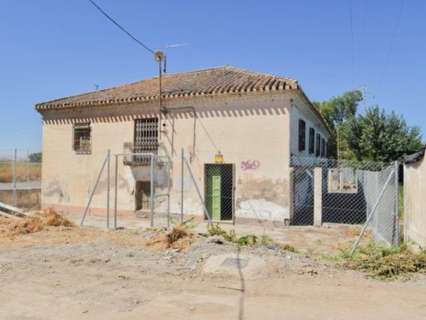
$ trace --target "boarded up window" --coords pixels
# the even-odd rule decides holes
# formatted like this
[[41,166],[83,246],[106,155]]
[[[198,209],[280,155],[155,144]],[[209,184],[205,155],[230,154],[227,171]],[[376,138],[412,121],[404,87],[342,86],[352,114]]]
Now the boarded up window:
[[358,193],[358,182],[356,170],[352,168],[334,168],[328,170],[328,193]]
[[78,123],[74,125],[73,134],[74,137],[73,142],[73,148],[76,153],[81,153],[86,154],[91,152],[91,130],[90,123]]
[[299,122],[299,151],[304,151],[306,148],[306,125],[305,121],[300,119]]

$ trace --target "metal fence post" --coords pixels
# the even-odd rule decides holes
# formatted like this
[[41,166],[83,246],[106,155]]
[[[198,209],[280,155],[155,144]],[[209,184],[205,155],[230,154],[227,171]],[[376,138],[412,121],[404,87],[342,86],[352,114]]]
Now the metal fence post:
[[400,230],[399,209],[399,163],[397,160],[395,163],[395,214],[395,220],[394,218],[395,224],[395,237],[394,241],[393,241],[395,245],[399,245],[400,241]]
[[104,161],[102,165],[101,169],[99,173],[96,181],[92,191],[89,197],[89,199],[86,207],[82,218],[80,224],[80,226],[83,226],[84,222],[85,219],[91,203],[100,180],[105,167],[108,161],[108,156],[106,156]]
[[108,161],[107,159],[107,229],[111,228],[110,227],[110,168],[111,152],[109,149],[107,152]]
[[28,183],[30,180],[30,164],[31,166],[30,159],[30,153],[28,149],[26,151],[26,173],[27,179],[26,179]]
[[184,220],[184,150],[182,147],[181,152],[181,205],[180,220],[182,224]]
[[118,165],[119,155],[115,155],[115,168],[114,187],[114,229],[117,229],[117,208],[118,184]]
[[154,227],[154,155],[151,155],[150,172],[150,212],[151,210],[150,225],[152,227]]
[[167,194],[167,227],[169,230],[170,226],[170,219],[171,221],[170,212],[170,200],[171,186],[172,188],[170,181],[171,183],[171,177],[172,172],[170,164],[170,162],[168,162],[167,165],[168,176],[167,181],[167,187],[168,185]]
[[368,226],[380,203],[386,190],[392,179],[392,175],[394,175],[397,173],[393,170],[389,175],[378,197],[377,198],[375,203],[372,209],[367,218],[365,223],[362,228],[360,234],[354,244],[350,253],[351,257],[353,255],[361,240],[361,239],[365,232]]
[[14,152],[12,166],[12,179],[13,197],[13,203],[16,208],[17,205],[17,179],[16,174],[17,156],[17,150],[15,147]]
[[193,174],[190,166],[186,158],[184,158],[184,162],[186,165],[187,169],[195,188],[201,205],[202,205],[204,212],[208,219],[208,225],[211,225],[212,223],[212,219],[208,210],[207,209],[204,199],[196,181],[194,174]]

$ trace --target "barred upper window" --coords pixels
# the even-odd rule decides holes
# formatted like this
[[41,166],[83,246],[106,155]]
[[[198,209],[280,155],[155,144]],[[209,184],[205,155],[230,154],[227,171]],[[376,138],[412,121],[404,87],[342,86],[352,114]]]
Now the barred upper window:
[[135,122],[134,148],[134,152],[140,153],[143,152],[156,152],[158,148],[159,144],[158,139],[158,118],[149,118],[145,119],[136,119]]
[[310,154],[314,154],[315,152],[315,130],[314,128],[310,128],[309,131],[309,152]]
[[305,121],[300,119],[299,122],[299,151],[304,151],[306,148],[306,125]]
[[74,124],[73,131],[73,148],[76,153],[87,154],[91,152],[91,129],[90,122],[86,122],[88,123],[78,123]]

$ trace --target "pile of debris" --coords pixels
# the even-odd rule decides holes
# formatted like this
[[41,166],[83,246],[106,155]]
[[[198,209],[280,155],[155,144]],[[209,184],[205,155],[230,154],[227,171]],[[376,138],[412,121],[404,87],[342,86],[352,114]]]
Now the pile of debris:
[[14,236],[32,233],[39,232],[48,227],[64,227],[69,228],[74,226],[74,224],[52,209],[36,212],[29,214],[25,213],[19,209],[11,206],[0,203],[0,235],[5,236]]
[[169,231],[156,231],[144,245],[149,248],[160,251],[170,249],[174,249],[177,251],[181,251],[189,248],[196,238],[195,234],[187,227],[184,225],[179,225],[174,227]]

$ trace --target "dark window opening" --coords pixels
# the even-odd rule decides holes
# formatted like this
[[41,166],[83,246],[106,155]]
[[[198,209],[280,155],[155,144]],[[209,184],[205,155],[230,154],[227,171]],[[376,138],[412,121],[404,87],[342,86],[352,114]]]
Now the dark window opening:
[[91,152],[91,130],[90,123],[76,123],[78,124],[74,124],[73,133],[73,148],[76,153],[87,154]]
[[321,138],[320,134],[317,133],[316,138],[316,156],[319,157],[321,153]]
[[299,151],[304,151],[306,148],[306,124],[304,120],[299,120]]
[[315,152],[315,130],[314,128],[310,128],[309,133],[309,152],[310,154],[314,154]]
[[322,138],[321,141],[321,157],[325,157],[325,139]]
[[150,209],[151,204],[150,199],[151,189],[150,181],[137,181],[136,184],[135,196],[136,206],[136,210],[146,210]]

